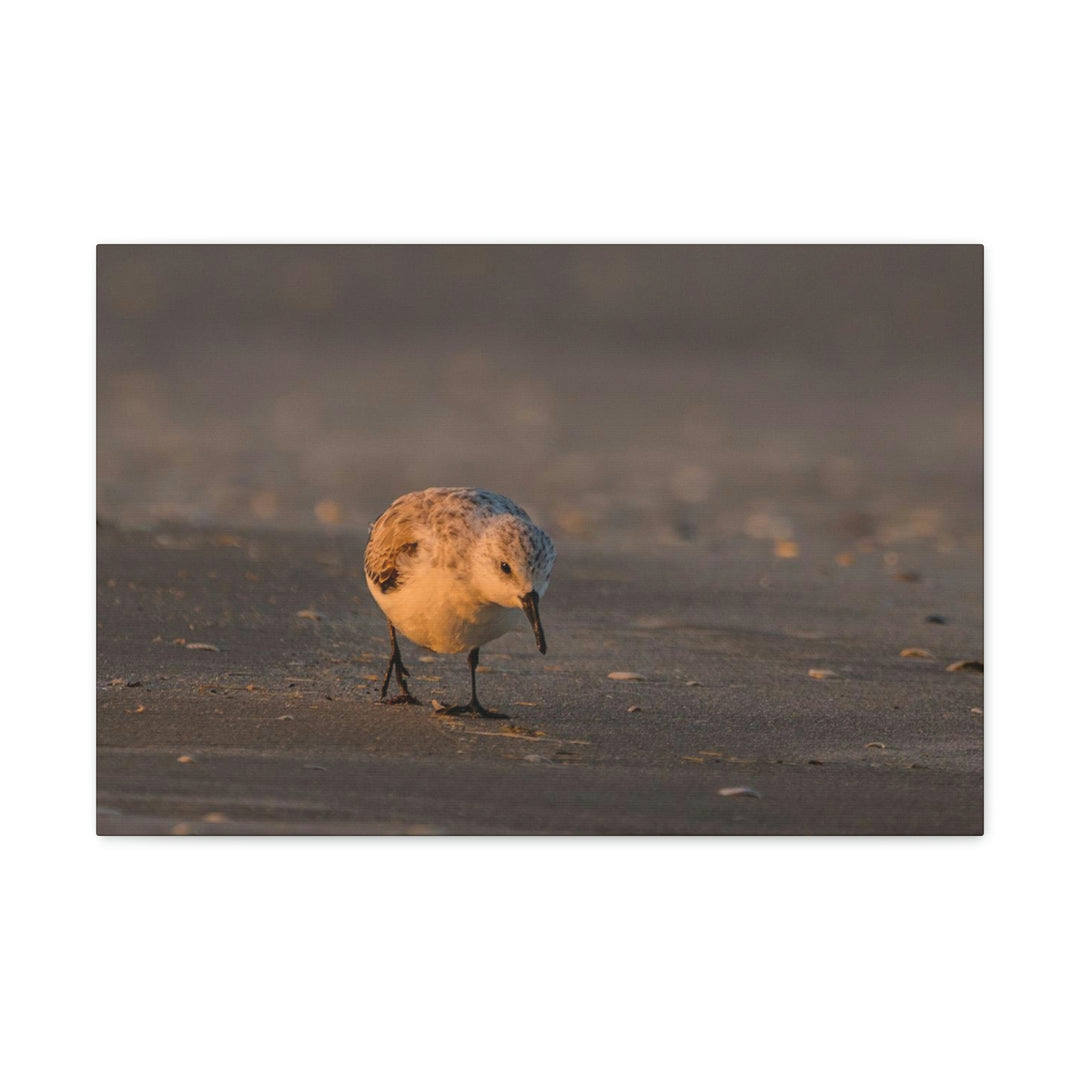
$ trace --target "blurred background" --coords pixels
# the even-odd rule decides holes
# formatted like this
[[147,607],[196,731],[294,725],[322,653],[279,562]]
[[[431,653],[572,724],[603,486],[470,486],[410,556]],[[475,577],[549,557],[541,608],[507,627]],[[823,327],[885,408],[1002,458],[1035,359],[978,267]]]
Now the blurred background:
[[98,506],[101,519],[126,527],[171,523],[360,533],[402,492],[431,485],[477,485],[503,492],[520,503],[557,538],[626,545],[718,545],[737,535],[793,550],[803,533],[825,529],[841,546],[886,547],[916,539],[945,551],[982,543],[983,248],[969,245],[515,245],[147,246],[105,245],[98,248]]

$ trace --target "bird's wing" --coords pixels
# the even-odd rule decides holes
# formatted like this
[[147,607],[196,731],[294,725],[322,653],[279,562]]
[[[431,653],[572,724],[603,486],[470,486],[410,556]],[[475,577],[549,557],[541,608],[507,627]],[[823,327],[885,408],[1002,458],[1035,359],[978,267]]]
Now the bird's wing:
[[365,553],[364,564],[367,577],[383,593],[394,590],[402,583],[402,573],[419,548],[420,531],[412,515],[393,505],[372,525],[370,537]]

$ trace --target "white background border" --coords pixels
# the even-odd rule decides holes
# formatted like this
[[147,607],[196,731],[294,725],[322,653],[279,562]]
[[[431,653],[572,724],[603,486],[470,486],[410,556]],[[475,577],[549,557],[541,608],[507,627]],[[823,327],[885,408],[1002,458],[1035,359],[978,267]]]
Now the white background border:
[[[1076,704],[1066,680],[1075,663],[1076,297],[1075,37],[1066,3],[576,4],[220,3],[156,7],[133,3],[27,5],[7,14],[5,261],[9,580],[5,803],[10,1049],[20,1076],[78,1075],[92,1068],[114,1077],[679,1076],[750,1071],[754,1077],[1058,1074],[1070,1022],[1055,974],[1070,981],[1076,959],[1072,884]],[[552,240],[985,242],[988,312],[988,835],[982,839],[371,839],[105,840],[93,836],[93,273],[96,242]]]

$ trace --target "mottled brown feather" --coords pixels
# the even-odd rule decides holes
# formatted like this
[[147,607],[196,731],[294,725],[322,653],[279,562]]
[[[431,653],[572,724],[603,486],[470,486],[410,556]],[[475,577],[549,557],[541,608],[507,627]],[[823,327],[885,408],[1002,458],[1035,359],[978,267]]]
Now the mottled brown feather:
[[370,541],[365,552],[364,566],[367,577],[384,593],[391,591],[399,586],[403,569],[403,563],[415,555],[419,545],[409,521],[392,507],[372,525]]

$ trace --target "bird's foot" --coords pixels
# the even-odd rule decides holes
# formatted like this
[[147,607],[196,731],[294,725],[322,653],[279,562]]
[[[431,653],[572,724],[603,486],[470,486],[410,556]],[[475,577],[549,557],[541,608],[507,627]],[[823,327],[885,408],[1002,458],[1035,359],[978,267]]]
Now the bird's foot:
[[386,698],[381,699],[377,704],[384,705],[421,705],[422,703],[411,695],[411,693],[405,692],[388,699]]
[[469,715],[480,718],[505,720],[511,718],[505,714],[489,710],[485,708],[476,701],[469,704],[454,706],[443,706],[435,710],[435,714],[439,716],[456,716]]

